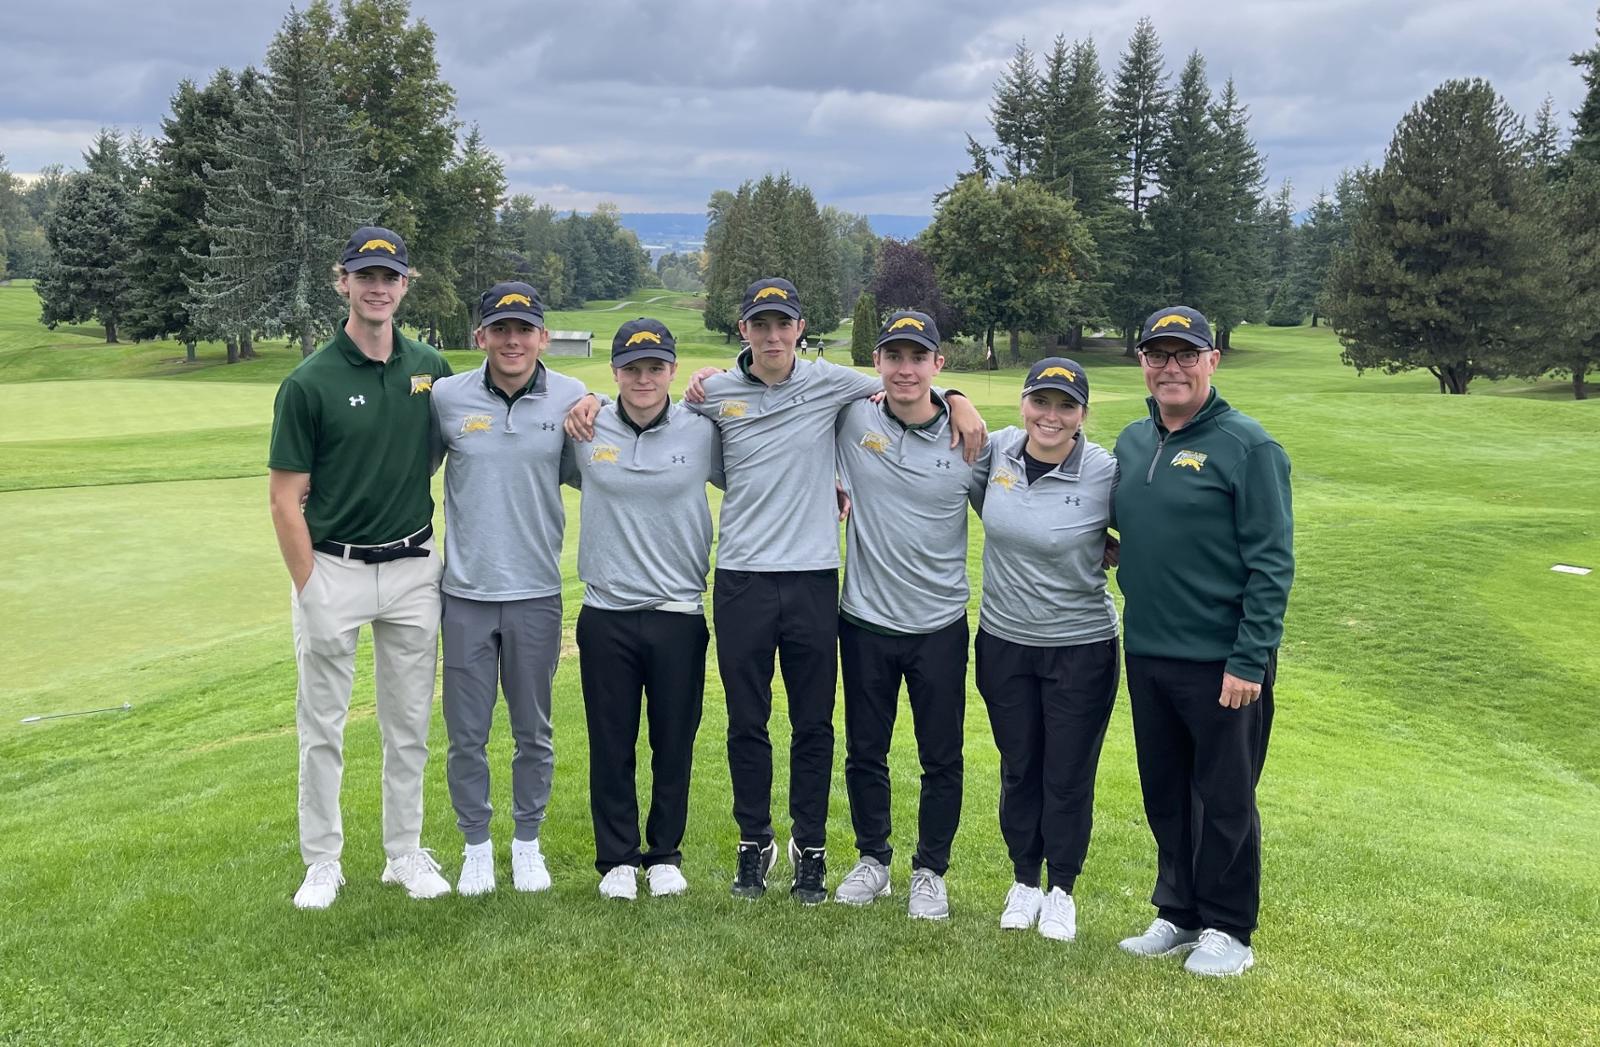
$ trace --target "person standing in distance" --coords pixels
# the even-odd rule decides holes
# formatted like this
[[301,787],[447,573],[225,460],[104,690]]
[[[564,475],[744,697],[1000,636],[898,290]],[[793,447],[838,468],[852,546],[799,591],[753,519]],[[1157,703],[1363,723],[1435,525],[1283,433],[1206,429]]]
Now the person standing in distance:
[[308,868],[293,903],[302,910],[327,908],[343,884],[341,857],[344,839],[339,801],[343,767],[343,741],[361,625],[371,625],[377,717],[383,752],[383,882],[401,884],[413,898],[431,898],[450,892],[431,853],[422,849],[423,777],[437,666],[440,564],[432,537],[429,429],[431,389],[452,370],[439,352],[396,331],[392,319],[407,291],[411,272],[403,239],[388,229],[364,226],[351,236],[335,269],[338,290],[349,302],[348,318],[333,338],[289,373],[276,394],[269,458],[271,515],[281,553],[292,580],[292,616],[298,678],[296,720],[299,743],[299,830],[301,855]]
[[[1025,381],[1020,406],[1023,427],[1000,430],[991,441],[990,469],[975,501],[985,529],[981,609],[975,648],[976,677],[1001,757],[1000,822],[1015,874],[999,921],[1003,930],[1035,928],[1047,939],[1070,942],[1076,935],[1075,883],[1083,867],[1091,835],[1095,776],[1118,685],[1117,618],[1103,564],[1118,472],[1114,457],[1083,434],[1090,388],[1083,367],[1071,360],[1052,356],[1033,365]],[[1040,890],[1040,864],[1048,871],[1048,892]]]
[[587,393],[581,381],[551,371],[540,359],[549,339],[539,294],[527,283],[506,281],[483,293],[476,340],[485,353],[484,367],[440,381],[432,394],[437,438],[445,457],[446,564],[443,585],[443,709],[450,742],[446,778],[466,847],[457,890],[470,896],[495,890],[487,743],[498,689],[503,692],[515,746],[511,767],[513,835],[510,852],[514,888],[527,893],[546,889],[552,884],[539,839],[555,769],[550,706],[559,652],[562,614],[560,561],[565,519],[560,489],[563,436],[560,423],[572,404]]
[[907,691],[922,772],[917,847],[911,861],[908,916],[944,920],[950,912],[945,879],[961,811],[968,630],[966,568],[968,507],[977,470],[948,448],[949,409],[931,383],[944,364],[936,322],[924,312],[903,311],[892,314],[880,329],[873,357],[886,395],[881,403],[856,400],[840,411],[836,441],[839,472],[852,504],[846,530],[847,551],[838,625],[846,727],[846,782],[860,860],[835,889],[836,902],[865,906],[890,893],[891,792],[888,759],[903,679]]
[[1118,580],[1124,595],[1126,664],[1140,777],[1147,819],[1157,845],[1156,918],[1144,934],[1121,941],[1121,949],[1140,957],[1190,952],[1185,969],[1199,975],[1240,975],[1255,962],[1250,940],[1257,924],[1260,883],[1260,826],[1255,797],[1270,734],[1277,655],[1294,568],[1290,465],[1284,450],[1257,421],[1231,408],[1210,384],[1219,360],[1205,316],[1193,309],[1176,305],[1148,317],[1138,345],[1150,416],[1124,428],[1114,449],[1123,472],[1113,519],[1122,543]]
[[[713,422],[670,400],[669,389],[677,370],[675,340],[666,325],[643,317],[623,324],[613,339],[611,359],[619,400],[596,415],[592,442],[567,441],[564,472],[581,491],[578,571],[586,589],[576,628],[590,751],[589,783],[602,897],[635,900],[641,863],[652,896],[681,895],[689,885],[680,870],[695,736],[701,719],[708,633],[703,602],[713,534],[706,485],[724,486],[720,437]],[[645,836],[647,848],[641,855],[635,766],[642,698],[646,701],[652,782]]]

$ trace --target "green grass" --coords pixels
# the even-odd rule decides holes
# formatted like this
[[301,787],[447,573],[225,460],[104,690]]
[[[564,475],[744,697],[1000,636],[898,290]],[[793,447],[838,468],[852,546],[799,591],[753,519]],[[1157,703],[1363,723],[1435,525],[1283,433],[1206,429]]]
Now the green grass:
[[[379,885],[378,754],[369,665],[359,672],[347,740],[345,894],[327,914],[296,913],[294,682],[284,577],[266,514],[265,449],[273,388],[299,357],[275,342],[255,361],[228,366],[215,345],[190,366],[172,343],[104,347],[95,328],[43,330],[30,288],[0,286],[0,509],[6,548],[0,603],[8,643],[0,697],[0,1039],[0,1043],[909,1040],[1088,1042],[1579,1042],[1600,1040],[1600,733],[1593,680],[1600,676],[1600,578],[1551,574],[1557,560],[1600,567],[1600,404],[1558,399],[1541,385],[1476,385],[1472,397],[1440,397],[1428,376],[1355,376],[1326,330],[1246,328],[1217,376],[1222,394],[1266,423],[1294,460],[1299,567],[1281,663],[1277,725],[1262,788],[1266,882],[1256,971],[1236,982],[1199,984],[1168,962],[1132,963],[1113,944],[1148,921],[1153,852],[1140,807],[1126,702],[1118,702],[1100,771],[1094,842],[1078,889],[1080,940],[1068,947],[995,929],[1009,868],[996,823],[998,765],[980,702],[969,689],[966,802],[950,880],[955,916],[941,927],[905,919],[903,858],[890,904],[799,910],[781,894],[753,906],[726,897],[733,838],[719,683],[709,679],[685,861],[692,892],[684,899],[603,905],[594,892],[582,708],[569,631],[579,603],[573,532],[565,547],[567,650],[556,679],[557,780],[544,838],[558,884],[551,895],[414,903]],[[688,363],[727,361],[731,349],[674,299],[637,309],[551,314],[551,326],[593,330],[601,353],[619,323],[647,310],[673,327]],[[1095,392],[1090,435],[1106,444],[1144,407],[1138,371],[1110,349],[1083,354]],[[1019,372],[948,375],[999,426],[1014,421]],[[426,836],[453,875],[460,859],[440,758],[429,767]],[[910,854],[917,770],[907,728],[892,754],[898,853]],[[836,879],[853,854],[839,758],[829,840]],[[21,716],[126,702],[132,712],[22,726]],[[552,362],[598,389],[610,383],[603,358]],[[783,824],[786,728],[778,714],[775,810]],[[502,807],[510,745],[502,727],[492,746]],[[977,581],[981,535],[975,526],[968,564]]]

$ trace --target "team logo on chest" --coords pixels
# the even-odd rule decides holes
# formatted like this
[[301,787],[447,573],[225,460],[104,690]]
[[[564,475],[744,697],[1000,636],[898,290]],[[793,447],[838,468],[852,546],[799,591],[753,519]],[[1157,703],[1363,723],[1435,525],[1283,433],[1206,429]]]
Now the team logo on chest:
[[417,395],[431,392],[434,376],[430,374],[413,374],[410,379],[410,395]]
[[890,439],[885,435],[881,433],[869,431],[860,438],[859,445],[870,452],[880,455],[885,454],[891,445]]
[[364,395],[357,395],[348,397],[348,401],[351,407],[357,407],[362,406],[366,403],[366,399]]
[[1173,467],[1186,468],[1199,472],[1203,469],[1208,457],[1205,453],[1186,450],[1179,450],[1169,464]]
[[748,410],[748,402],[739,400],[728,400],[721,404],[718,411],[719,417],[728,418],[740,418],[745,416]]
[[459,434],[463,436],[470,433],[492,431],[493,421],[490,414],[472,414],[464,417],[460,427]]
[[619,462],[620,449],[617,445],[599,444],[593,448],[589,460],[591,464],[610,463],[615,463]]
[[994,472],[990,484],[998,485],[1007,491],[1011,491],[1019,481],[1019,475],[1003,467]]

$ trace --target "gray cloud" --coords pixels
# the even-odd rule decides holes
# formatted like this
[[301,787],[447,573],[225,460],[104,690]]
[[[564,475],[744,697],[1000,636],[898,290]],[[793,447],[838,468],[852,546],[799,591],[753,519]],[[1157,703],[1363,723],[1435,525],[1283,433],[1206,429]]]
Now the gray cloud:
[[[1152,15],[1174,75],[1191,49],[1205,55],[1214,88],[1232,75],[1245,102],[1273,184],[1289,177],[1302,204],[1346,167],[1379,160],[1397,119],[1441,80],[1465,76],[1488,77],[1518,111],[1530,115],[1548,93],[1564,116],[1582,100],[1582,83],[1566,57],[1595,41],[1595,10],[1576,0],[1471,0],[1242,2],[1197,6],[1169,0],[1137,6],[1115,0],[1025,3],[1000,9],[953,0],[796,4],[765,0],[688,0],[672,5],[601,0],[583,5],[528,5],[525,0],[486,0],[466,10],[445,0],[413,0],[415,13],[436,29],[442,72],[457,90],[459,117],[480,124],[487,140],[505,159],[511,186],[565,208],[612,199],[628,210],[701,210],[710,192],[779,169],[812,186],[821,200],[858,211],[928,213],[932,198],[965,164],[965,134],[985,135],[990,88],[1020,38],[1042,51],[1058,33],[1095,42],[1109,78],[1138,16]],[[250,5],[178,0],[140,9],[71,2],[9,11],[0,50],[0,146],[14,171],[31,172],[52,161],[76,165],[80,151],[102,124],[156,130],[179,78],[207,79],[216,66],[258,63],[283,11]]]

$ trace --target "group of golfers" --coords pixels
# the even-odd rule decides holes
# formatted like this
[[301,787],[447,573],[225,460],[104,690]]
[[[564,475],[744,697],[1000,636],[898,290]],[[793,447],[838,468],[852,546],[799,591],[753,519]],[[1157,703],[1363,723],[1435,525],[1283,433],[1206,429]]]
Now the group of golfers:
[[[391,230],[366,226],[352,235],[334,272],[350,316],[330,341],[293,371],[277,393],[270,455],[272,516],[290,580],[298,687],[300,849],[308,870],[293,902],[305,910],[331,906],[340,890],[342,749],[360,627],[370,624],[383,766],[384,879],[423,899],[452,891],[421,838],[422,786],[441,632],[448,788],[466,846],[455,890],[473,896],[496,889],[487,745],[498,693],[504,696],[512,738],[510,872],[519,892],[552,886],[539,838],[553,776],[551,693],[561,646],[563,484],[581,490],[577,566],[585,590],[575,633],[589,741],[589,794],[601,896],[628,899],[686,891],[680,864],[710,635],[703,601],[714,535],[706,484],[723,489],[711,610],[727,713],[727,752],[738,837],[731,893],[759,899],[779,858],[771,812],[773,672],[780,670],[790,725],[788,862],[792,897],[807,905],[827,901],[826,822],[833,773],[835,682],[843,674],[846,785],[859,860],[832,887],[835,902],[865,906],[892,893],[889,751],[903,682],[922,772],[917,836],[906,890],[909,916],[942,920],[951,912],[945,879],[961,811],[968,647],[967,508],[985,525],[975,673],[1001,759],[1000,825],[1015,873],[999,925],[1069,942],[1077,934],[1073,890],[1090,842],[1095,774],[1122,667],[1126,668],[1145,811],[1158,851],[1154,922],[1120,947],[1142,957],[1184,953],[1194,974],[1237,975],[1252,966],[1260,880],[1260,830],[1254,794],[1270,736],[1276,656],[1294,566],[1288,457],[1260,425],[1219,398],[1210,382],[1219,360],[1205,316],[1181,305],[1151,315],[1137,344],[1150,415],[1126,427],[1110,452],[1084,437],[1090,381],[1077,362],[1052,356],[1033,365],[1022,387],[1019,424],[992,434],[961,393],[934,385],[944,362],[934,319],[914,310],[891,314],[877,335],[873,377],[795,353],[805,329],[799,289],[784,279],[760,279],[745,291],[738,327],[745,347],[731,369],[698,371],[680,403],[668,396],[678,368],[673,333],[653,318],[623,323],[610,347],[616,389],[598,397],[541,361],[549,339],[539,293],[525,282],[498,283],[482,295],[477,339],[485,364],[463,375],[392,324],[411,277],[404,241]],[[641,713],[647,727],[652,781],[642,837],[634,771]],[[445,502],[444,556],[433,539],[430,476],[443,462]],[[1117,566],[1126,616],[1120,624],[1107,586],[1106,567]],[[838,524],[847,521],[841,589]]]

